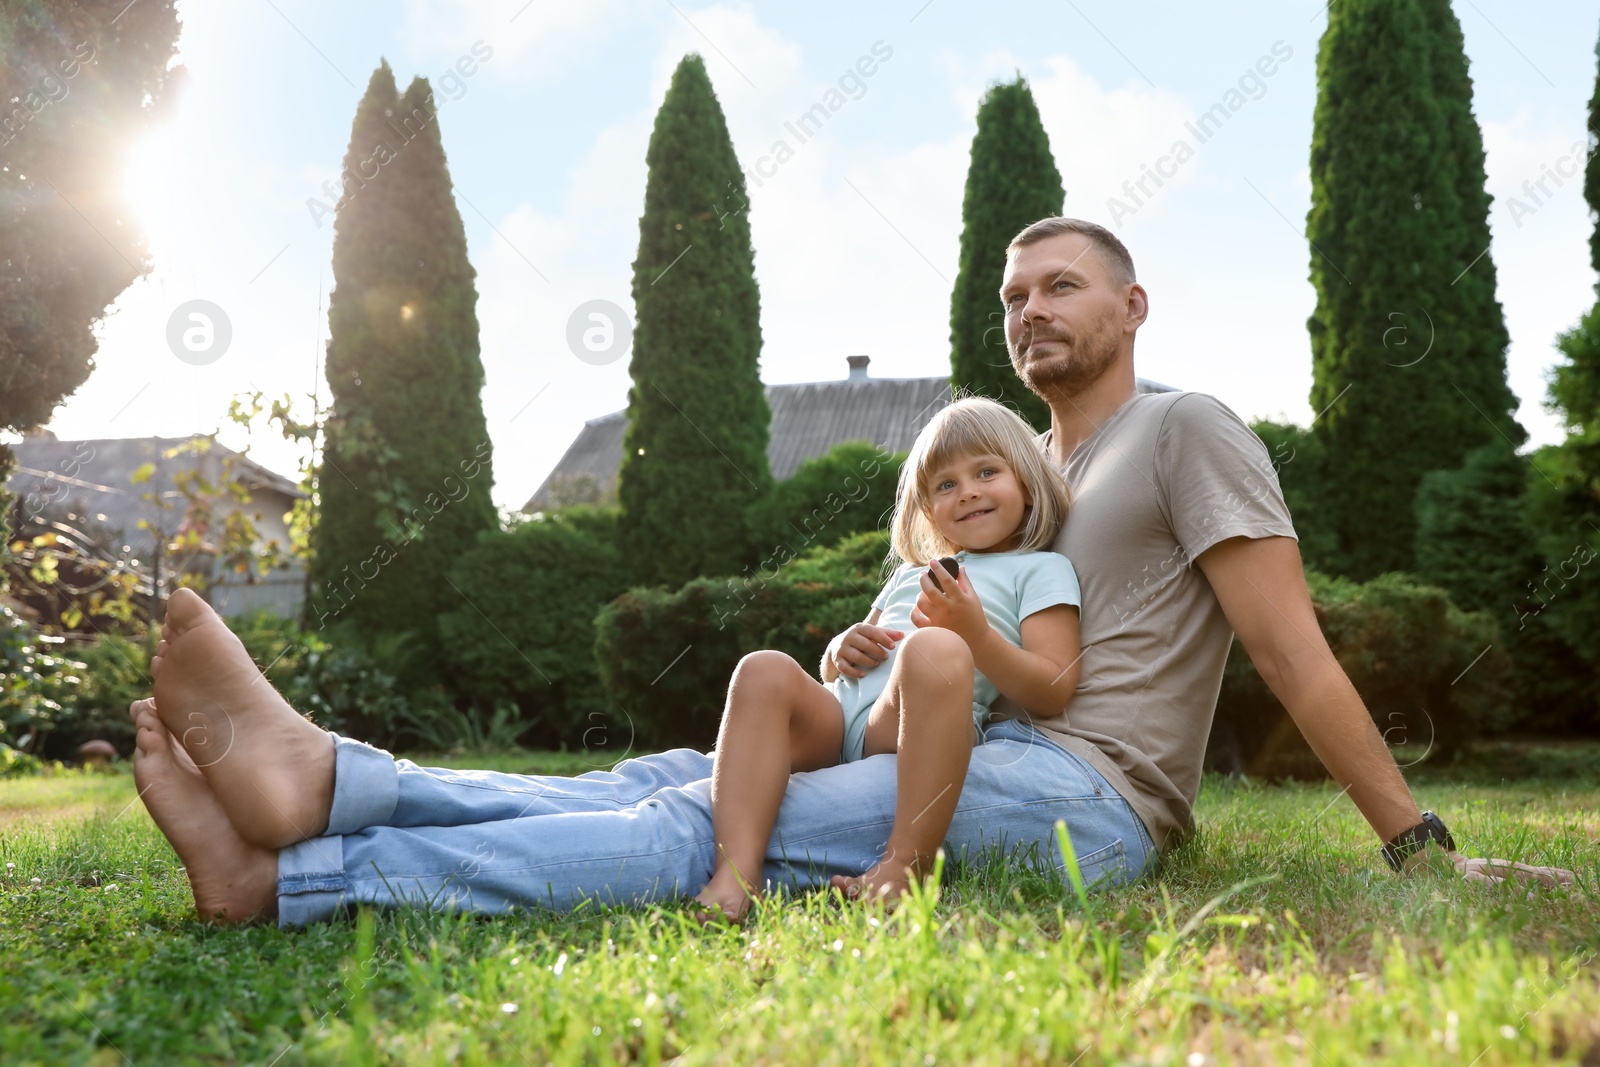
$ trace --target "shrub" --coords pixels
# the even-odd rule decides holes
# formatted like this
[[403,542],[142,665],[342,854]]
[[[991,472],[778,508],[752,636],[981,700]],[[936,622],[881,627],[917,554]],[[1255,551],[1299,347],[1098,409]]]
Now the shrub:
[[83,664],[67,656],[62,649],[65,639],[32,632],[27,623],[4,604],[0,604],[0,731],[13,746],[33,756],[43,751],[46,738],[54,731],[70,724],[71,713],[68,707],[75,689],[80,683]]
[[659,747],[686,745],[707,749],[714,743],[730,675],[742,655],[765,647],[785,651],[813,672],[832,636],[865,617],[883,580],[888,538],[884,532],[871,530],[799,556],[774,561],[771,569],[750,577],[695,579],[676,591],[643,588],[630,590],[602,609],[596,621],[595,655],[607,698],[627,724],[636,743]]
[[1326,486],[1324,447],[1322,440],[1307,429],[1294,424],[1263,420],[1250,423],[1251,428],[1262,440],[1267,449],[1295,528],[1302,557],[1308,567],[1337,573],[1340,562],[1336,531],[1320,503]]
[[450,666],[454,687],[481,710],[514,703],[524,726],[545,743],[570,740],[589,714],[605,707],[594,659],[594,615],[627,587],[628,580],[618,545],[618,511],[577,505],[507,531],[488,534],[458,560],[450,576],[463,604],[440,619],[441,653]]
[[416,636],[405,632],[381,634],[362,644],[348,627],[333,627],[321,632],[302,631],[297,622],[262,611],[228,620],[252,658],[291,706],[321,727],[385,747],[417,739],[415,725],[438,713],[446,701],[438,690],[408,690],[399,679],[393,664],[415,653]]
[[77,746],[87,740],[104,738],[126,755],[132,753],[135,730],[128,715],[129,704],[152,694],[148,660],[153,650],[144,636],[128,637],[102,633],[91,641],[70,646],[71,656],[83,665],[76,672],[80,680],[63,699],[63,714],[46,752],[53,758],[75,758]]
[[[1392,572],[1362,584],[1309,571],[1307,575],[1318,623],[1388,744],[1416,747],[1436,761],[1448,761],[1471,739],[1502,728],[1509,720],[1509,661],[1499,647],[1496,626],[1486,613],[1466,613],[1453,605],[1444,591]],[[1268,777],[1322,777],[1325,772],[1285,710],[1263,683],[1240,644],[1235,643],[1229,656],[1207,756],[1210,768]],[[1453,684],[1470,668],[1471,684]]]
[[752,539],[763,561],[787,551],[791,556],[838,542],[850,536],[887,527],[892,513],[899,471],[907,453],[890,453],[866,440],[838,443],[825,454],[803,461],[791,476],[776,485],[771,493],[751,507],[749,523]]
[[1424,475],[1417,494],[1417,571],[1423,581],[1445,588],[1454,603],[1468,611],[1483,611],[1495,617],[1511,667],[1512,704],[1518,728],[1566,734],[1579,730],[1595,704],[1595,676],[1581,666],[1584,642],[1571,643],[1573,637],[1593,631],[1581,628],[1564,636],[1558,627],[1566,610],[1582,600],[1568,592],[1568,580],[1578,577],[1582,559],[1594,554],[1568,555],[1583,544],[1571,531],[1580,525],[1548,524],[1565,534],[1548,546],[1553,553],[1547,561],[1539,550],[1540,532],[1532,525],[1530,502],[1544,502],[1553,495],[1542,471],[1561,472],[1561,464],[1542,455],[1532,465],[1507,442],[1499,442],[1470,452],[1461,468]]
[[47,765],[36,757],[20,751],[4,743],[0,743],[0,779],[32,776],[42,773]]

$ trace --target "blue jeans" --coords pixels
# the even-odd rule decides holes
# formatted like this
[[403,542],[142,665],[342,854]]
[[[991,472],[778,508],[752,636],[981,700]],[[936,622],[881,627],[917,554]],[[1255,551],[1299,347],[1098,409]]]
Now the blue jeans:
[[[346,904],[410,905],[491,913],[536,906],[565,912],[590,899],[607,904],[640,904],[696,894],[708,883],[714,867],[711,797],[712,755],[686,748],[623,761],[614,769],[567,777],[424,768],[359,742],[335,736],[335,788],[327,834],[283,849],[279,855],[279,925],[298,926],[332,917]],[[1133,880],[1155,866],[1156,852],[1142,820],[1099,773],[1025,723],[1006,719],[988,726],[983,743],[973,749],[969,771],[944,847],[948,861],[975,860],[991,848],[1037,864],[1063,866],[1053,824],[1064,819],[1085,881],[1107,886]],[[761,874],[769,890],[824,887],[835,874],[859,875],[879,860],[893,822],[896,794],[894,754],[791,776]]]

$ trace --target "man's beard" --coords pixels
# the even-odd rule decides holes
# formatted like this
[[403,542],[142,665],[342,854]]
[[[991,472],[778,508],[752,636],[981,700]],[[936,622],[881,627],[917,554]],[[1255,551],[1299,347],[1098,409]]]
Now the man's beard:
[[1013,348],[1010,353],[1012,365],[1024,383],[1031,391],[1047,400],[1053,397],[1069,398],[1079,396],[1095,383],[1116,362],[1120,349],[1120,337],[1112,327],[1112,316],[1094,324],[1093,334],[1076,338],[1057,331],[1036,332],[1028,338],[1030,348],[1041,340],[1054,341],[1065,349],[1034,357],[1023,357]]

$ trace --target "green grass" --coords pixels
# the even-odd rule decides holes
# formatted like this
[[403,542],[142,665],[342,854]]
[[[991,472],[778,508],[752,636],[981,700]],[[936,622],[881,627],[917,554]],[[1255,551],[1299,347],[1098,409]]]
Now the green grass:
[[[1570,778],[1471,784],[1416,778],[1419,802],[1440,812],[1468,851],[1573,867],[1583,884],[1567,894],[1526,895],[1440,877],[1391,877],[1350,801],[1329,785],[1272,787],[1208,777],[1197,806],[1201,835],[1140,886],[1084,897],[1063,880],[990,863],[948,873],[937,899],[921,895],[892,916],[808,897],[762,911],[746,930],[698,932],[675,906],[491,919],[392,911],[286,934],[273,928],[219,930],[194,922],[178,862],[137,804],[129,775],[74,775],[0,783],[0,1059],[7,1063],[422,1063],[799,1062],[814,1063],[1362,1063],[1374,1058],[1483,1066],[1541,1059],[1600,1062],[1599,882],[1600,785]],[[585,769],[580,756],[514,754],[457,760],[458,765],[566,772]]]

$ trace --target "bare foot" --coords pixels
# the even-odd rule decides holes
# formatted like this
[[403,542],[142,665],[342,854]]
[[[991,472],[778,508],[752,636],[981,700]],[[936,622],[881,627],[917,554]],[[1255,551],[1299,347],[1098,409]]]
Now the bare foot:
[[270,685],[235,635],[194,591],[181,588],[169,598],[162,640],[151,665],[157,712],[169,731],[198,766],[234,828],[247,842],[275,850],[324,832],[332,802],[334,754],[330,736],[293,710]]
[[880,861],[862,875],[853,877],[837,875],[831,879],[831,888],[839,889],[847,900],[858,901],[883,900],[886,912],[893,912],[904,895],[909,892],[910,882],[914,875],[910,865],[893,861]]
[[708,885],[693,899],[703,906],[693,909],[692,916],[701,926],[729,923],[741,925],[746,918],[754,898],[741,884],[731,868],[726,868],[715,873]]
[[184,864],[199,916],[204,920],[227,924],[270,919],[276,916],[277,855],[272,851],[249,844],[236,832],[200,770],[170,735],[149,699],[136,702],[129,711],[137,727],[134,767],[139,797]]

